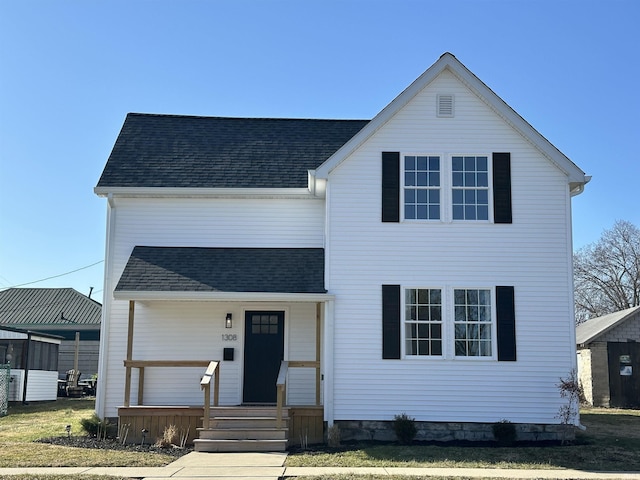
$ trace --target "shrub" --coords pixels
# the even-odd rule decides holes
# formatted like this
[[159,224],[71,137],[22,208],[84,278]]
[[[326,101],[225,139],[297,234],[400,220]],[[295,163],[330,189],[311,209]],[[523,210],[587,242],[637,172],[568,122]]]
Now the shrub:
[[176,426],[172,424],[167,427],[165,427],[163,433],[162,437],[158,437],[155,444],[153,446],[162,448],[170,446],[176,442],[177,436],[178,434]]
[[80,422],[84,430],[91,436],[93,436],[99,439],[114,438],[117,433],[117,426],[112,424],[107,420],[103,420],[95,414],[92,417],[81,419]]
[[393,426],[396,436],[400,444],[406,445],[411,444],[417,434],[417,429],[415,423],[415,419],[409,416],[405,413],[403,413],[394,417]]
[[517,434],[515,425],[508,420],[504,419],[491,425],[494,437],[498,444],[504,446],[509,446],[514,444],[517,438]]

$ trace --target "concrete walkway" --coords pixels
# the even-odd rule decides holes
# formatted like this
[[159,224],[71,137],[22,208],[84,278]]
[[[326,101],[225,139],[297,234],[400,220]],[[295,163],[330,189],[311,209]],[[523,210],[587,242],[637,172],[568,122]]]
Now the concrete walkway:
[[619,479],[640,480],[640,472],[624,472],[608,473],[590,472],[575,470],[519,470],[511,469],[427,468],[372,467],[362,468],[338,467],[284,467],[287,453],[205,453],[193,452],[164,467],[118,467],[0,468],[0,478],[18,474],[34,474],[38,475],[53,474],[81,474],[108,475],[155,480],[172,479],[179,480],[276,480],[285,477],[321,476],[343,474],[370,474],[382,476],[404,475],[408,476],[433,477],[443,476],[469,478],[542,479]]

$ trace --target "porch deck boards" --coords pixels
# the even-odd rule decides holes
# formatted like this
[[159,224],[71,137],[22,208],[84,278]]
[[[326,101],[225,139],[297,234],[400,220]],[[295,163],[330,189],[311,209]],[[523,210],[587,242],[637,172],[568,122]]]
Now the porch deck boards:
[[[127,441],[131,443],[141,443],[143,428],[148,431],[145,438],[145,443],[154,443],[163,433],[165,428],[174,425],[180,435],[187,435],[187,445],[195,445],[199,451],[282,451],[289,447],[304,443],[310,445],[324,442],[323,406],[288,406],[283,417],[285,427],[278,430],[275,426],[275,407],[253,406],[233,406],[211,407],[210,428],[206,431],[201,427],[205,408],[196,406],[132,406],[118,408],[118,420],[120,428],[128,428]],[[209,442],[211,450],[201,446]],[[225,427],[221,422],[228,422]]]

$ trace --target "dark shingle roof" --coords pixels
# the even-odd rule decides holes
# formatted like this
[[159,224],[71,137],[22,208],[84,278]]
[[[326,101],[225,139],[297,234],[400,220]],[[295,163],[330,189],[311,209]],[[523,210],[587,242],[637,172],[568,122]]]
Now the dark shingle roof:
[[100,327],[102,305],[71,288],[12,288],[0,292],[0,325],[36,329],[67,326],[90,325]]
[[129,113],[126,119],[98,183],[98,187],[180,187],[203,188],[303,188],[307,186],[307,170],[316,168],[359,131],[369,121],[361,120],[261,119],[139,114]]
[[324,286],[324,248],[209,248],[187,247],[159,247],[135,246],[116,288],[116,291],[157,292],[178,291],[296,293],[326,293]]

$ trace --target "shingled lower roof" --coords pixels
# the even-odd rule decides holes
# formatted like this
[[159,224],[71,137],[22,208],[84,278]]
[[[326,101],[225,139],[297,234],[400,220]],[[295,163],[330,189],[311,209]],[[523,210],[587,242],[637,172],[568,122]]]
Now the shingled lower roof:
[[116,292],[250,292],[273,293],[304,293],[309,294],[326,293],[324,286],[324,248],[216,248],[135,246],[116,288]]
[[101,189],[112,187],[219,188],[306,188],[308,184],[308,171],[318,167],[367,124],[369,120],[326,120],[237,118],[142,114],[130,113],[126,118],[97,186]]

